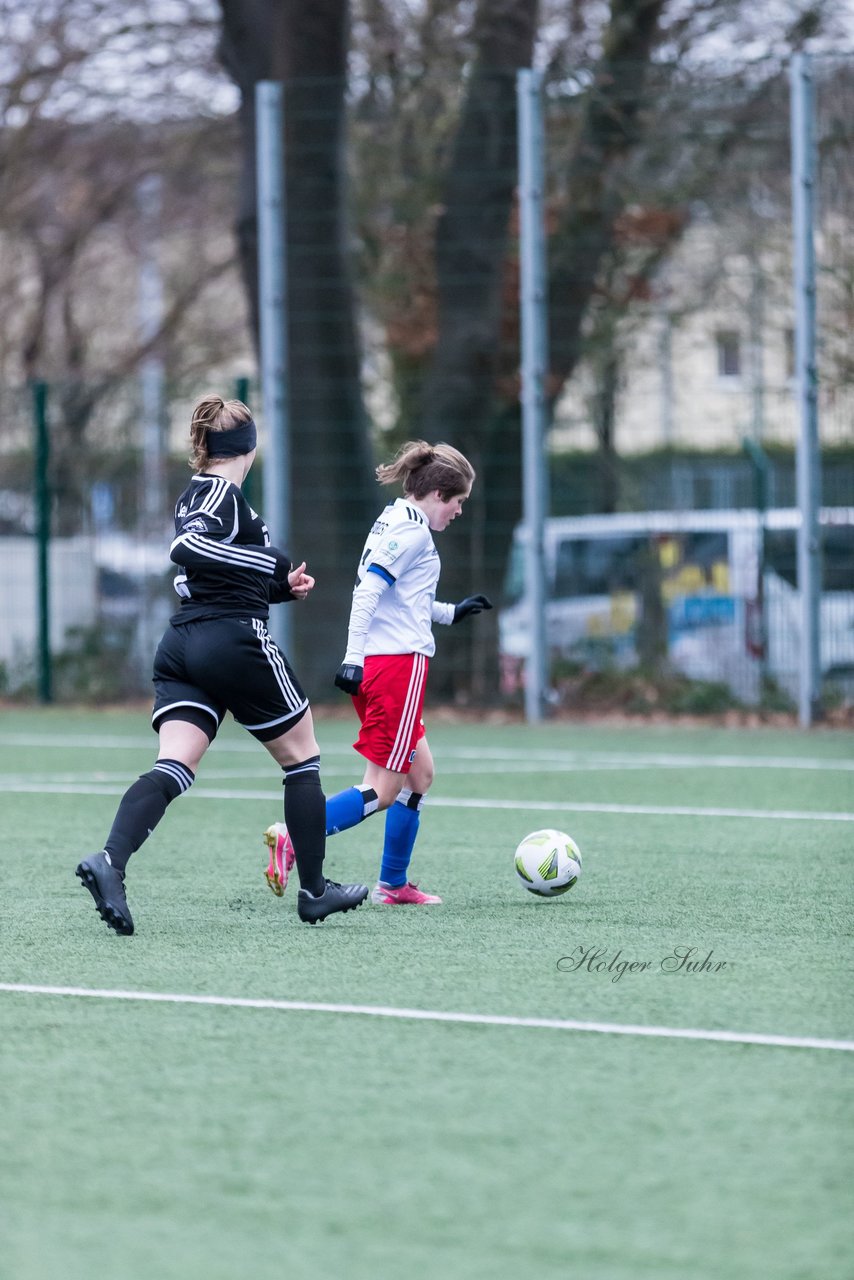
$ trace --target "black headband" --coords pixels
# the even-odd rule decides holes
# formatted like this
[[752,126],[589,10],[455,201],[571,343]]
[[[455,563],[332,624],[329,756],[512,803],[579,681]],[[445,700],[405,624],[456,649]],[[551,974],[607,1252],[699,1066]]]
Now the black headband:
[[205,441],[209,457],[224,457],[228,458],[242,456],[249,453],[256,447],[257,439],[256,423],[251,418],[232,429],[216,432],[208,430],[206,434]]

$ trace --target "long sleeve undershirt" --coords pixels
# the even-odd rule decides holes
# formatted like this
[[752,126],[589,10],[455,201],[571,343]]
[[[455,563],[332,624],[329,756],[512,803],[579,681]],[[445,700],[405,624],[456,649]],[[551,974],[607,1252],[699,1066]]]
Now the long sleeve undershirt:
[[[347,649],[343,660],[347,664],[364,665],[365,649],[369,627],[381,597],[392,584],[379,574],[368,571],[354,590],[348,630]],[[434,601],[432,607],[432,620],[441,625],[452,624],[455,606],[452,604]]]
[[354,590],[349,622],[347,647],[343,663],[363,666],[368,629],[381,596],[391,585],[386,579],[374,572],[367,572]]

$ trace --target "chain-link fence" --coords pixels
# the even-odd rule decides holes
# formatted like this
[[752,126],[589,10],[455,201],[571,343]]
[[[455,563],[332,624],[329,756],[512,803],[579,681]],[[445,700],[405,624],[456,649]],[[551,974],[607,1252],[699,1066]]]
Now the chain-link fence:
[[[586,253],[598,256],[596,283],[583,318],[574,376],[557,403],[551,442],[579,450],[587,443],[592,512],[622,512],[609,520],[554,521],[545,538],[552,555],[548,643],[571,683],[592,667],[668,667],[693,678],[722,684],[750,704],[798,699],[801,630],[793,453],[799,434],[796,391],[790,100],[789,77],[716,68],[686,75],[669,68],[648,68],[643,104],[645,141],[618,170],[610,238],[601,222],[583,230]],[[854,687],[854,477],[851,467],[854,414],[850,335],[852,271],[849,251],[843,243],[852,205],[852,59],[828,58],[811,63],[816,149],[815,217],[818,402],[821,448],[823,579],[820,601],[820,672],[825,701],[850,698]],[[556,205],[573,204],[571,191],[562,195],[560,140],[573,134],[564,116],[574,105],[562,100],[551,114],[550,183]],[[571,476],[570,460],[552,457],[553,513],[558,475]],[[504,649],[520,646],[517,621],[509,609]],[[591,101],[584,95],[576,130],[590,130]],[[629,510],[660,513],[629,519]],[[614,107],[608,83],[602,97]]]
[[[550,361],[549,366],[550,640],[555,688],[575,698],[587,675],[676,672],[745,701],[792,698],[797,671],[797,581],[793,558],[795,416],[789,98],[785,67],[683,68],[653,64],[581,70],[571,81],[545,84]],[[407,438],[449,439],[470,455],[479,475],[465,518],[436,541],[443,560],[442,599],[484,589],[501,608],[438,638],[433,692],[471,703],[518,699],[526,626],[518,607],[516,567],[521,509],[518,280],[514,74],[482,75],[481,85],[426,78],[334,86],[288,86],[286,97],[293,551],[319,578],[311,627],[297,613],[296,661],[313,697],[325,696],[343,650],[349,587],[364,535],[386,494],[371,489],[369,461],[382,462]],[[0,387],[0,589],[2,682],[7,693],[38,693],[46,641],[54,696],[108,699],[146,694],[153,645],[174,603],[168,554],[172,502],[187,480],[185,436],[193,398],[211,387],[248,398],[263,430],[260,462],[249,478],[253,505],[261,506],[264,430],[248,323],[224,359],[220,331],[207,360],[205,311],[192,314],[192,357],[179,364],[165,341],[158,344],[162,401],[155,432],[143,430],[153,411],[139,370],[46,370],[50,525],[48,634],[40,611],[36,418],[32,387]],[[822,668],[828,692],[850,689],[854,666],[854,368],[850,339],[854,292],[852,141],[854,59],[814,60],[816,100],[819,392],[825,544]],[[110,243],[121,287],[159,262],[168,315],[171,271],[189,228],[169,221],[171,175],[163,149],[164,216],[155,244]],[[219,276],[207,314],[251,315],[235,264]],[[239,142],[229,130],[213,179],[237,175]],[[344,103],[345,135],[323,126],[330,102]],[[213,253],[228,230],[198,227]],[[341,188],[317,178],[336,168]]]

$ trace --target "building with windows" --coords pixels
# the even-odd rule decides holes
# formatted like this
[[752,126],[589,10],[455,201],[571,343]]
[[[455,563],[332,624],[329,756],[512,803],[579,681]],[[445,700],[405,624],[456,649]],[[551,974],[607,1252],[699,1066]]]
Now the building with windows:
[[[745,437],[760,444],[793,446],[799,433],[795,397],[794,316],[789,225],[750,219],[733,226],[701,217],[690,223],[667,263],[652,282],[648,298],[626,310],[614,330],[618,375],[614,389],[613,425],[615,452],[622,456],[663,448],[698,450],[740,449]],[[854,267],[824,264],[819,273],[818,317],[819,401],[821,442],[824,447],[854,443],[854,364],[848,311]],[[557,406],[552,442],[556,450],[597,448],[594,405],[601,397],[595,352],[581,366]]]

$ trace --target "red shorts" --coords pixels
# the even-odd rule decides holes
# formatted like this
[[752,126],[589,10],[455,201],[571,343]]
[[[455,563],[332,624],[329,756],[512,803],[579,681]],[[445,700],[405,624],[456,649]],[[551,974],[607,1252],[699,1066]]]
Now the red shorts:
[[429,660],[422,654],[371,655],[365,659],[364,674],[359,693],[352,698],[361,722],[361,730],[353,747],[368,760],[394,772],[408,773],[414,758],[416,745],[425,732],[422,714]]

